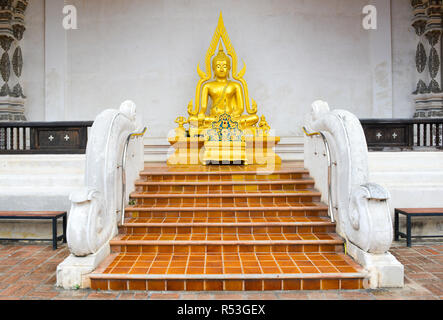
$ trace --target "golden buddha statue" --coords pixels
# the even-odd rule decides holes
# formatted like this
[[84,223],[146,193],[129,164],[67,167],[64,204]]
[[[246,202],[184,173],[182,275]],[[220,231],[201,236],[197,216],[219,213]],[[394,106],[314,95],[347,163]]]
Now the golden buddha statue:
[[[212,123],[216,121],[219,116],[223,114],[227,114],[231,116],[231,120],[239,123],[239,128],[243,130],[251,128],[259,121],[259,117],[254,113],[250,115],[244,115],[245,108],[244,105],[244,97],[242,87],[239,83],[229,79],[229,75],[231,70],[231,59],[225,54],[221,43],[220,42],[218,54],[214,58],[212,62],[212,69],[215,75],[215,80],[204,84],[202,89],[201,100],[201,109],[197,116],[190,116],[188,121],[198,128],[206,129],[210,127]],[[206,115],[209,99],[212,103],[209,114],[210,115]]]
[[[200,78],[196,86],[195,103],[191,101],[188,105],[188,119],[181,117],[176,121],[179,126],[175,131],[175,136],[167,139],[176,151],[168,159],[167,163],[171,165],[184,164],[206,164],[219,161],[240,161],[244,164],[281,164],[281,159],[272,149],[281,141],[279,137],[269,136],[270,128],[264,116],[258,127],[257,124],[260,119],[257,115],[257,103],[249,97],[247,82],[243,78],[246,71],[246,65],[238,72],[237,67],[237,57],[224,25],[221,12],[220,18],[209,48],[205,57],[205,71],[201,70],[198,64],[197,71]],[[184,131],[184,124],[189,124],[189,131]]]
[[[217,117],[223,114],[228,114],[232,121],[238,122],[240,130],[248,130],[250,134],[255,135],[256,131],[256,125],[259,120],[257,114],[257,105],[253,99],[250,101],[247,84],[243,77],[246,71],[246,65],[238,72],[237,67],[238,63],[235,51],[231,43],[223,22],[222,14],[220,14],[220,18],[209,48],[205,57],[205,71],[202,71],[198,65],[197,69],[200,79],[196,87],[195,106],[192,100],[188,106],[189,121],[190,127],[190,137],[202,136],[206,129],[210,128],[212,123],[217,120]],[[216,54],[217,45],[219,45],[218,53]],[[223,44],[226,49],[226,54],[223,49]],[[211,80],[214,74],[215,79]]]

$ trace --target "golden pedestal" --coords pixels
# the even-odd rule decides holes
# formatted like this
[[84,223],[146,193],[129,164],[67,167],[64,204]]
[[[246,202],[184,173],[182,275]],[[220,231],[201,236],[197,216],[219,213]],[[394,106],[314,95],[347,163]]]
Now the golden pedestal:
[[204,164],[201,158],[200,152],[204,146],[205,138],[175,137],[173,138],[169,138],[168,140],[171,145],[176,151],[168,158],[167,163],[169,165],[194,164]]
[[280,141],[280,137],[264,136],[254,136],[252,137],[246,137],[246,157],[249,164],[260,164],[267,165],[272,163],[277,164],[281,164],[281,158],[274,153],[274,148]]
[[229,163],[231,162],[248,165],[246,154],[246,142],[236,142],[214,141],[206,141],[204,145],[204,150],[203,161],[206,165],[210,163],[217,164]]
[[244,165],[265,165],[274,164],[276,165],[281,164],[281,158],[275,154],[273,149],[280,141],[280,137],[262,136],[246,137],[244,142],[205,141],[205,138],[179,138],[177,137],[169,139],[169,143],[174,147],[175,151],[166,162],[170,165],[178,165],[201,164],[205,165],[209,162],[216,162],[221,163],[229,161],[232,162],[238,162],[242,161]]

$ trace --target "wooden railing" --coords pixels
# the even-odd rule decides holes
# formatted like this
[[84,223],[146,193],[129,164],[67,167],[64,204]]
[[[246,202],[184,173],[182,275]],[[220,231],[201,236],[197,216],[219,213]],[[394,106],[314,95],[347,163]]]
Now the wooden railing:
[[361,123],[364,130],[369,150],[399,149],[412,150],[443,150],[443,140],[442,136],[443,130],[443,119],[360,119]]
[[[0,122],[0,154],[85,154],[88,136],[88,130],[92,125],[94,121],[77,121],[75,122]],[[364,131],[369,149],[376,151],[389,149],[410,150],[443,150],[443,119],[360,119]]]
[[86,150],[88,135],[88,128],[92,126],[93,121],[80,121],[78,122],[0,122],[0,154],[83,154]]

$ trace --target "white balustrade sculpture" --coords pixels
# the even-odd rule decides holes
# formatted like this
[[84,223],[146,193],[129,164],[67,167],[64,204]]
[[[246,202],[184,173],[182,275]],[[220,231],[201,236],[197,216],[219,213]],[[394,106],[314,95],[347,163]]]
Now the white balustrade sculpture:
[[[328,104],[323,101],[315,101],[312,106],[312,112],[305,118],[305,128],[311,132],[321,132],[326,139],[329,147],[331,160],[331,183],[332,213],[337,223],[337,232],[346,240],[348,253],[352,256],[369,271],[370,287],[394,287],[403,286],[403,267],[388,251],[393,241],[393,227],[388,202],[389,192],[381,186],[368,181],[369,174],[368,165],[368,150],[365,135],[359,120],[356,116],[346,110],[336,110],[330,111]],[[322,193],[323,198],[328,195],[328,178],[326,149],[321,136],[306,136],[305,141],[305,165],[310,171],[316,182],[316,186]]]
[[[68,218],[67,233],[67,241],[71,255],[57,269],[57,284],[66,288],[74,286],[86,286],[83,275],[94,270],[97,265],[110,253],[109,242],[118,232],[118,223],[121,219],[122,180],[122,157],[125,143],[129,135],[142,129],[140,122],[136,116],[136,105],[131,101],[124,101],[118,110],[109,108],[98,115],[93,124],[88,140],[86,155],[86,162],[85,185],[83,189],[70,195],[71,207]],[[126,186],[134,188],[134,183],[144,165],[143,156],[143,138],[135,138],[129,142],[126,160]],[[126,195],[126,202],[132,189],[128,189]]]

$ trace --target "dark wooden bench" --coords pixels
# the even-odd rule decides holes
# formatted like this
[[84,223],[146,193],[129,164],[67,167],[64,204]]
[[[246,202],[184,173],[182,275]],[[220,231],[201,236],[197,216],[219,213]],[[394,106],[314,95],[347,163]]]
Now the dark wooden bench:
[[[418,236],[412,236],[411,232],[412,226],[412,218],[415,217],[443,216],[443,208],[395,208],[394,233],[394,237],[395,241],[398,241],[400,236],[406,239],[408,248],[412,246],[412,238],[415,237],[427,238],[436,237],[443,237],[443,235]],[[399,231],[399,215],[401,214],[406,216],[406,234]]]
[[[52,241],[54,251],[57,247],[57,241],[63,240],[63,243],[66,243],[66,235],[67,217],[67,213],[64,211],[4,211],[0,211],[0,219],[7,220],[5,219],[14,220],[52,220],[52,239],[34,239],[22,238],[24,239],[16,238],[0,238],[0,240],[25,240]],[[61,236],[57,236],[57,221],[59,218],[63,218],[63,233]]]

